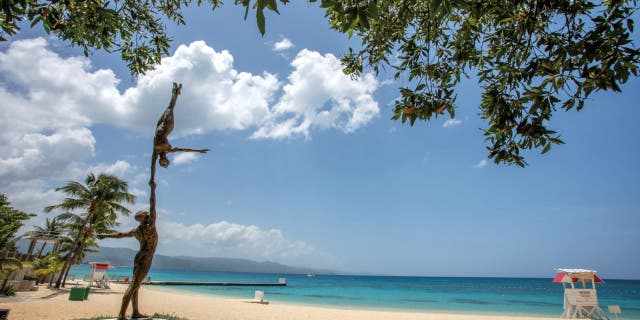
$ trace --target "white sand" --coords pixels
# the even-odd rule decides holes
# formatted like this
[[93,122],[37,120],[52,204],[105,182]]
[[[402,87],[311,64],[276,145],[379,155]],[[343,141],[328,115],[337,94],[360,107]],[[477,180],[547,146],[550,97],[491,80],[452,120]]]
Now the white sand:
[[[143,286],[140,295],[140,307],[142,312],[149,315],[154,313],[171,314],[194,320],[257,320],[261,319],[296,320],[318,320],[339,319],[362,320],[380,319],[391,320],[480,320],[499,319],[540,320],[553,318],[485,315],[432,313],[364,310],[295,305],[271,301],[268,305],[250,303],[216,296],[182,293],[154,287]],[[44,319],[59,320],[67,320],[100,316],[113,316],[117,315],[125,285],[112,284],[110,290],[104,289],[92,290],[87,301],[68,301],[68,289],[55,291],[42,286],[38,292],[18,293],[18,297],[8,298],[0,298],[0,309],[6,308],[10,309],[9,320],[39,320]],[[269,300],[268,294],[265,298]]]

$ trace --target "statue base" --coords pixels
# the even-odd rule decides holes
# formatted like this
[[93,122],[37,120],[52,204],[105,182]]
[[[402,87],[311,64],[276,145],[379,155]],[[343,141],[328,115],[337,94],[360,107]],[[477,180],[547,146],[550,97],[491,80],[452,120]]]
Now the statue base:
[[[147,317],[143,318],[127,318],[127,320],[164,320],[166,319],[158,318]],[[109,318],[107,319],[103,319],[106,320],[117,320],[117,318]]]

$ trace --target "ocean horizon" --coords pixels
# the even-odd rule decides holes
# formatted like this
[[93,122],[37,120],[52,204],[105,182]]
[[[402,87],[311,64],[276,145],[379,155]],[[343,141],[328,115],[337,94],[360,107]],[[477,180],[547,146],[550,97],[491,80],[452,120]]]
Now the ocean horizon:
[[[451,277],[387,276],[359,275],[316,275],[312,277],[299,274],[278,274],[219,272],[161,269],[152,269],[149,274],[152,280],[161,281],[244,282],[267,282],[276,283],[280,277],[286,278],[287,286],[283,287],[198,286],[160,286],[173,291],[214,295],[232,298],[252,298],[255,290],[263,290],[268,301],[277,302],[343,308],[424,312],[545,316],[560,316],[563,311],[563,292],[562,285],[552,283],[552,278]],[[597,286],[599,305],[607,315],[607,305],[620,305],[622,312],[621,319],[640,319],[640,280],[604,279],[606,284]],[[132,267],[119,267],[108,271],[108,275],[113,279],[121,277],[131,277]],[[86,264],[72,268],[70,274],[80,279],[91,272]]]

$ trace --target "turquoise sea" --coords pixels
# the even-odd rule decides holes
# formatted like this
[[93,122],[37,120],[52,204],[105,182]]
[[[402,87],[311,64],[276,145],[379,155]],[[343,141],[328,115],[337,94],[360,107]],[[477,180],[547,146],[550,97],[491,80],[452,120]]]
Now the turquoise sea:
[[[250,287],[214,286],[210,287],[196,286],[173,286],[169,288],[174,290],[239,298],[252,298],[254,290],[259,289],[265,291],[265,298],[270,301],[346,308],[379,309],[411,311],[500,314],[511,315],[529,315],[560,316],[562,312],[563,291],[561,285],[552,283],[552,278],[492,278],[434,277],[368,276],[344,275],[317,275],[313,277],[300,275],[208,272],[153,269],[149,275],[153,280],[178,281],[246,282],[277,282],[279,277],[286,277],[287,287]],[[605,284],[597,287],[600,305],[606,313],[608,305],[620,305],[622,310],[621,319],[640,319],[640,280],[605,280]],[[117,268],[108,271],[110,278],[131,276],[132,268]],[[89,267],[84,265],[72,269],[71,273],[81,279],[83,274],[89,274]]]

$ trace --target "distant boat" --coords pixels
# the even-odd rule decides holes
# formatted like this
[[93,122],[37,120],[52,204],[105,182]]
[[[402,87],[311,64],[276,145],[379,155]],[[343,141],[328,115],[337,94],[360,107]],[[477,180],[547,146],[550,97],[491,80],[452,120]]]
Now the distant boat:
[[315,274],[311,273],[307,273],[307,277],[315,277]]

